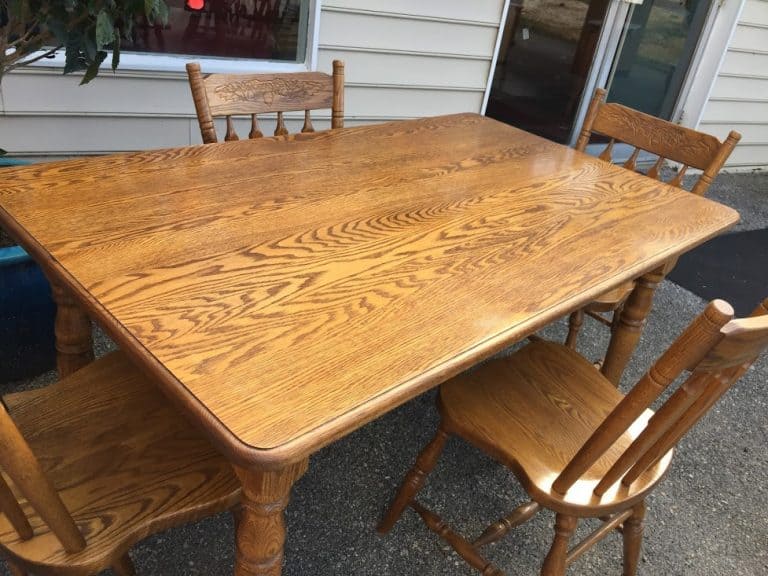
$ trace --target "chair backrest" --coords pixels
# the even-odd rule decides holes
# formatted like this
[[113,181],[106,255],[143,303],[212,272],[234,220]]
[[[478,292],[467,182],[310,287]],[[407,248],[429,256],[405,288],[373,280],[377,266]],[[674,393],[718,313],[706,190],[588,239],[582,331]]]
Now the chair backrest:
[[[18,490],[57,537],[67,552],[78,552],[85,548],[86,541],[62,501],[57,491],[44,472],[39,462],[8,413],[3,404],[0,408],[0,469],[11,479]],[[21,539],[27,540],[33,538],[33,531],[23,510],[1,473],[0,476],[0,509],[4,512]]]
[[731,131],[725,141],[721,143],[717,138],[652,116],[615,103],[605,103],[606,91],[598,87],[588,109],[576,146],[577,150],[584,151],[593,133],[611,139],[598,158],[611,162],[614,144],[618,141],[634,146],[633,153],[623,165],[627,169],[636,170],[638,157],[642,150],[658,156],[657,162],[646,172],[649,177],[659,179],[661,168],[666,158],[683,165],[669,184],[681,187],[683,177],[689,166],[703,171],[691,192],[703,196],[742,136],[737,132]]
[[204,143],[218,142],[213,119],[217,117],[226,117],[226,141],[238,140],[231,117],[237,115],[251,115],[251,129],[248,138],[259,138],[263,136],[259,126],[257,115],[265,113],[277,113],[277,122],[274,135],[288,135],[283,116],[283,112],[304,110],[305,114],[302,132],[313,132],[310,110],[331,109],[331,129],[343,127],[344,107],[344,63],[335,59],[332,76],[318,72],[266,74],[214,74],[202,75],[199,63],[188,63],[186,67],[202,137]]
[[711,302],[703,313],[693,321],[605,419],[571,460],[553,483],[553,491],[563,494],[620,438],[685,369],[692,373],[663,403],[632,442],[600,480],[594,489],[594,494],[599,497],[619,480],[626,486],[630,485],[647,470],[657,464],[748,368],[768,346],[768,298],[753,311],[751,318],[733,319],[733,308],[721,299]]

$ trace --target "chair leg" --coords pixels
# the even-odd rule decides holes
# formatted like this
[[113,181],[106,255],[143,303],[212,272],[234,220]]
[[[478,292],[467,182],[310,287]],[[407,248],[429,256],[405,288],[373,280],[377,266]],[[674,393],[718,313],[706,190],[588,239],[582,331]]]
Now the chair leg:
[[622,532],[623,536],[623,576],[635,576],[639,561],[642,544],[643,531],[645,511],[645,505],[643,501],[633,507],[633,515],[627,519],[624,523]]
[[111,568],[117,576],[135,576],[136,574],[135,568],[127,552],[121,558],[111,565]]
[[28,572],[22,566],[17,563],[6,558],[6,563],[8,567],[9,571],[12,576],[28,576]]
[[570,315],[569,320],[569,328],[565,343],[565,346],[571,349],[575,349],[577,337],[583,323],[584,314],[583,310],[580,309]]
[[241,504],[238,503],[229,510],[232,515],[235,533],[237,533],[240,523],[242,519],[242,509]]
[[566,561],[568,550],[568,544],[577,524],[577,518],[557,513],[556,517],[555,528],[555,536],[551,547],[544,561],[541,572],[541,576],[564,576],[566,571]]
[[615,331],[618,326],[624,306],[623,302],[619,307],[616,308],[613,312],[611,323],[611,333],[615,332]]
[[385,515],[377,527],[379,533],[386,534],[401,516],[404,510],[423,486],[427,476],[434,468],[448,438],[448,434],[441,423],[434,437],[418,456],[415,465],[408,473]]

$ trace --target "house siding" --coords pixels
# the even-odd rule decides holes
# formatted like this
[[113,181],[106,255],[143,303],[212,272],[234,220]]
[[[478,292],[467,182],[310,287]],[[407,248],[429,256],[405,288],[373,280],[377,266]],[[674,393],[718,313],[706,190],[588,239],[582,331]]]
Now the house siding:
[[[347,126],[467,111],[481,112],[505,0],[419,0],[324,0],[321,7],[317,63],[317,70],[330,72],[333,59],[343,59],[346,64],[345,114]],[[61,76],[61,69],[37,67],[20,70],[3,79],[0,126],[4,147],[17,156],[71,156],[194,144],[201,142],[187,81],[183,74],[125,71],[107,72],[86,87],[79,87],[79,77]],[[286,115],[290,131],[300,130],[304,115]],[[320,112],[314,125],[321,130],[330,124],[329,112]],[[273,128],[272,120],[262,121],[265,132]],[[247,133],[247,119],[242,119],[240,133]]]
[[704,109],[699,129],[724,138],[730,130],[738,130],[742,135],[742,139],[726,164],[726,168],[737,170],[768,169],[768,0],[746,0],[730,43]]

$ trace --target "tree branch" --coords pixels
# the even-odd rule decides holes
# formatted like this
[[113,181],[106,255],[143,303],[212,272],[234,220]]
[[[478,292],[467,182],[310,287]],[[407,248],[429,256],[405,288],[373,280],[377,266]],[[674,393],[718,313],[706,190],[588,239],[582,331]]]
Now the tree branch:
[[28,65],[32,63],[53,55],[64,46],[60,45],[49,49],[42,53],[28,60],[22,60],[23,56],[20,57],[4,67],[3,74],[11,71],[19,67]]

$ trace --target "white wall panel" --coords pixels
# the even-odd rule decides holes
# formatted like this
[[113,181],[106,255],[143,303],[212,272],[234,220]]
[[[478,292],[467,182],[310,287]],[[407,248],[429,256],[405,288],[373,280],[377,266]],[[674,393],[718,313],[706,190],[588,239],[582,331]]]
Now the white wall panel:
[[434,0],[324,0],[323,9],[341,8],[385,12],[427,17],[497,23],[500,19],[503,2],[496,0],[480,0],[458,1]]
[[426,55],[414,55],[395,53],[375,53],[340,49],[324,48],[319,51],[318,71],[330,70],[333,59],[342,59],[345,63],[345,78],[347,83],[360,83],[386,85],[410,85],[443,86],[448,88],[471,87],[481,90],[485,89],[490,67],[490,61],[473,59],[445,58]]
[[739,24],[736,29],[729,48],[734,49],[752,50],[759,51],[768,54],[768,27],[752,25]]
[[768,76],[768,55],[757,52],[745,52],[729,50],[725,55],[720,73],[722,74],[749,75]]
[[765,24],[768,20],[768,0],[746,0],[741,16],[741,22],[750,23]]
[[766,70],[766,77],[738,76],[727,76],[721,75],[714,86],[710,97],[714,99],[725,98],[733,98],[740,99],[745,98],[768,99],[768,70]]
[[153,118],[86,116],[82,117],[64,116],[12,116],[0,118],[0,133],[3,139],[3,146],[13,155],[64,155],[87,154],[171,147],[191,144],[192,129],[198,131],[197,124],[186,118]]
[[320,46],[350,46],[389,51],[403,51],[465,55],[492,58],[497,33],[497,29],[485,26],[475,26],[458,23],[441,22],[359,13],[324,11],[322,15],[320,33]]
[[701,123],[698,128],[704,132],[711,134],[717,137],[722,141],[732,129],[738,131],[742,136],[739,146],[754,144],[764,144],[768,145],[768,122],[762,124],[751,123],[741,124],[731,124]]
[[726,163],[726,168],[741,169],[751,169],[757,167],[768,168],[768,0],[746,0],[737,25],[702,116],[700,129],[715,134],[722,139],[732,128],[742,133],[742,140]]

